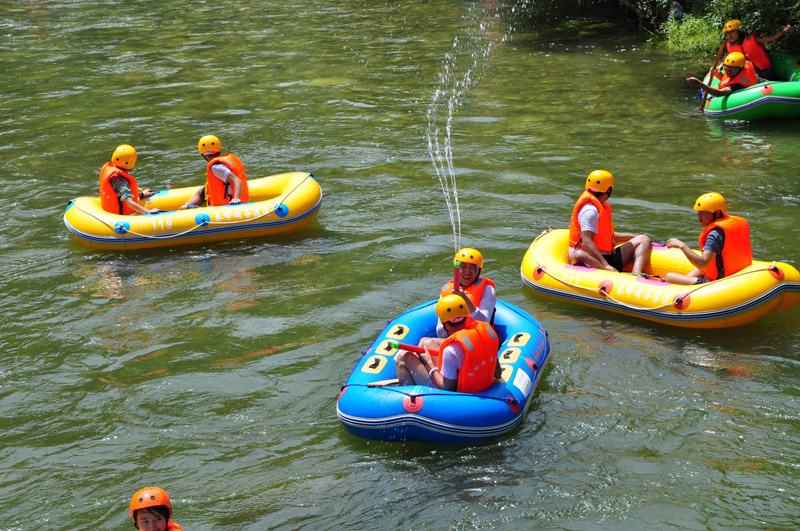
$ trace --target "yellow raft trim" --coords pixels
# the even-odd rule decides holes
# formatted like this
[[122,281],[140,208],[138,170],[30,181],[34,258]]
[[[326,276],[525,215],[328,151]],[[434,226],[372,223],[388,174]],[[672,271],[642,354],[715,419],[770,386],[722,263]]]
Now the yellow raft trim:
[[234,205],[177,210],[198,190],[197,186],[160,191],[144,201],[147,207],[161,209],[160,213],[143,215],[117,215],[102,210],[99,197],[80,197],[69,201],[64,216],[64,223],[73,238],[83,244],[98,250],[133,250],[257,237],[294,231],[309,223],[319,210],[322,196],[320,186],[312,174],[304,172],[292,172],[248,180],[250,202]]
[[[568,260],[568,229],[546,230],[531,243],[523,259],[520,272],[523,283],[536,292],[546,296],[669,325],[693,328],[721,328],[745,325],[775,310],[786,310],[800,302],[800,272],[788,263],[756,261],[740,272],[716,281],[695,285],[672,284],[655,279],[647,279],[629,273],[608,271],[571,265]],[[654,275],[662,276],[669,271],[685,273],[694,268],[680,250],[653,244],[651,263]]]

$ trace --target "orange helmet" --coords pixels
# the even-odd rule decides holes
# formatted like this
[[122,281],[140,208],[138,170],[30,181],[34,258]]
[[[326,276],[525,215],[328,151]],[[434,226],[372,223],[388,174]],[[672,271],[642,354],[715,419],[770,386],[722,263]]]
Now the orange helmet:
[[615,185],[615,178],[608,170],[595,170],[588,174],[586,181],[585,189],[589,191],[602,193],[606,192]]
[[746,59],[744,54],[740,52],[730,52],[725,58],[724,61],[724,65],[737,68],[743,68],[745,65]]
[[148,508],[163,506],[167,508],[170,518],[173,512],[171,502],[168,493],[163,489],[159,487],[146,487],[134,493],[131,499],[129,513],[131,518],[134,519],[135,511]]

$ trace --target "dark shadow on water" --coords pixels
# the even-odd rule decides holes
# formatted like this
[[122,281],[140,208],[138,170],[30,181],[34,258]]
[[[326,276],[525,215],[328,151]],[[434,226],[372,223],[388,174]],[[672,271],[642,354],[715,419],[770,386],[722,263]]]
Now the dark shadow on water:
[[471,455],[474,449],[479,448],[490,455],[494,452],[504,452],[504,448],[510,440],[519,435],[525,423],[524,419],[521,425],[499,438],[476,443],[452,444],[436,444],[411,441],[403,442],[393,442],[374,440],[363,438],[350,433],[344,426],[340,424],[341,442],[354,451],[360,453],[367,451],[378,455],[383,458],[408,459],[417,459],[449,457],[457,457],[461,455]]
[[[603,5],[597,5],[599,2],[589,2],[577,0],[538,0],[534,1],[519,0],[508,3],[501,11],[505,19],[510,21],[515,30],[528,31],[561,31],[578,30],[600,24],[611,24],[619,24],[631,21],[620,7],[618,2],[607,2]],[[636,25],[630,23],[628,30],[635,29]]]

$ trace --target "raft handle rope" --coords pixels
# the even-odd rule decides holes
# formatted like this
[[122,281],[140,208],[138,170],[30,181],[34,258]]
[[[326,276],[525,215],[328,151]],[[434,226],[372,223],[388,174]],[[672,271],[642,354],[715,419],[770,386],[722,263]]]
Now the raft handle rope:
[[[388,386],[383,386],[379,388],[386,391],[397,393],[408,397],[414,401],[418,397],[436,396],[443,397],[460,397],[466,394],[467,395],[478,398],[482,398],[499,401],[510,405],[521,406],[520,402],[516,398],[510,397],[503,398],[494,396],[485,395],[474,393],[461,393],[453,392],[446,394],[430,392],[422,393],[413,393],[401,390],[396,387]],[[369,387],[369,384],[363,384],[356,383],[343,386],[343,389],[349,387]]]
[[[712,284],[712,282],[704,283],[699,285],[685,293],[676,297],[672,302],[658,306],[650,307],[639,306],[627,303],[616,299],[610,295],[610,290],[605,283],[601,283],[597,288],[591,288],[571,283],[556,276],[548,271],[538,258],[534,250],[534,244],[542,237],[553,230],[550,226],[531,242],[530,248],[538,269],[560,283],[578,290],[592,292],[596,292],[602,296],[609,299],[619,305],[632,310],[645,310],[649,311],[658,310],[673,306],[680,307],[683,301],[697,291]],[[713,282],[718,282],[734,278],[738,278],[745,275],[766,271],[774,273],[781,271],[774,262],[769,266],[749,271],[729,277],[724,277]]]
[[117,232],[117,225],[112,226],[108,222],[81,208],[73,202],[73,206],[82,212],[99,221],[106,226],[112,231],[120,234],[124,249],[125,241],[124,234],[132,234],[136,236],[157,240],[174,238],[182,236],[199,228],[210,224],[219,225],[236,224],[246,222],[254,221],[267,216],[272,213],[284,203],[292,193],[293,193],[313,174],[307,173],[305,177],[278,201],[274,207],[260,215],[243,220],[227,221],[212,221],[207,218],[202,218],[201,222],[190,228],[178,233],[163,235],[150,235],[138,233],[129,229],[122,228],[122,232]]

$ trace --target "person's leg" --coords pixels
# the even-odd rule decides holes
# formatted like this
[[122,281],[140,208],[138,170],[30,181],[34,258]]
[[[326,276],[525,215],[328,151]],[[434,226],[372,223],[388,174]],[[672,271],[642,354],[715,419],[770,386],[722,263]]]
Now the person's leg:
[[585,266],[599,269],[603,269],[603,265],[589,254],[582,249],[574,249],[573,262],[577,265],[581,265]]
[[645,269],[649,269],[651,251],[652,253],[651,241],[649,237],[645,235],[638,235],[633,238],[621,246],[619,250],[623,267],[633,260],[632,273],[637,274],[642,273]]
[[180,210],[190,208],[198,207],[204,201],[205,193],[205,187],[204,185],[199,188],[187,202],[178,209]]
[[397,377],[401,385],[430,385],[430,377],[416,354],[408,351],[401,351],[395,357]]
[[622,272],[624,267],[622,260],[622,256],[621,249],[624,246],[620,246],[616,248],[609,254],[602,254],[607,263],[611,266],[617,271]]
[[703,272],[697,269],[693,269],[689,274],[684,274],[669,272],[664,276],[664,280],[669,283],[691,285],[697,284],[702,278]]

